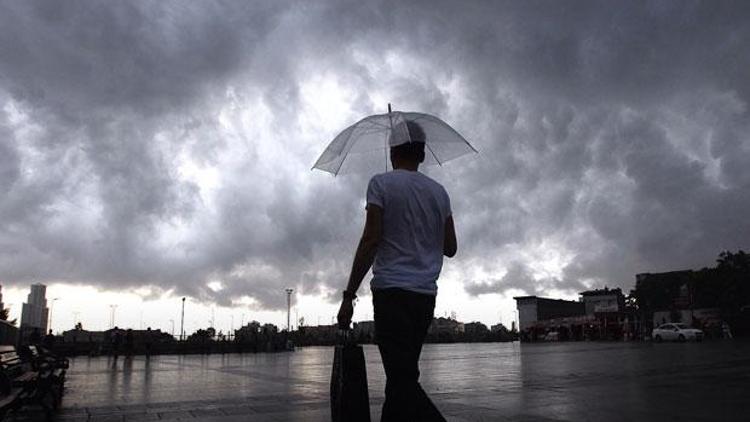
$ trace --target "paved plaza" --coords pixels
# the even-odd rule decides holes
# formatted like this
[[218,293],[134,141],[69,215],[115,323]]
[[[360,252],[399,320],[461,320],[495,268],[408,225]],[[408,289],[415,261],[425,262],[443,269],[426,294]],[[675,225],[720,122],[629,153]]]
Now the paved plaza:
[[[421,362],[423,386],[450,421],[683,421],[750,420],[747,401],[750,384],[750,343],[734,341],[717,341],[697,344],[595,343],[520,344],[516,343],[426,345]],[[241,421],[330,421],[329,384],[333,356],[331,347],[308,347],[292,353],[268,354],[245,354],[137,357],[116,360],[106,357],[71,359],[63,407],[58,420],[66,422],[115,422],[173,420],[230,422]],[[373,420],[378,421],[383,398],[384,376],[377,348],[365,345]],[[12,418],[18,420],[37,419],[33,413],[21,413]]]

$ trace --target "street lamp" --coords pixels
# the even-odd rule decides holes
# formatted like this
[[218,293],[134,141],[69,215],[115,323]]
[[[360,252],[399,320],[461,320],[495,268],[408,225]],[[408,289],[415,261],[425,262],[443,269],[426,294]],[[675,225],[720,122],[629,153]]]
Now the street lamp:
[[55,301],[59,300],[59,297],[51,300],[49,311],[48,320],[48,329],[51,330],[52,330],[52,313]]
[[184,338],[184,318],[185,302],[186,298],[184,296],[182,299],[182,305],[181,324],[181,331],[180,340],[182,341]]
[[109,305],[111,309],[110,320],[110,328],[114,328],[115,326],[115,315],[118,305],[114,304],[110,304],[112,305]]
[[290,321],[290,315],[291,295],[294,289],[288,288],[286,289],[285,289],[287,296],[287,332],[291,332]]
[[180,341],[182,341],[185,337],[185,299],[183,296],[182,301],[182,315],[180,318]]

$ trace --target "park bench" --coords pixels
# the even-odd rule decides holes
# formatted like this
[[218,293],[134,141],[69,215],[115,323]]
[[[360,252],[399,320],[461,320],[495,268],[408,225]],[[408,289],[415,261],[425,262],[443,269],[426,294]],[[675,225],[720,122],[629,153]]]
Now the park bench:
[[20,353],[12,346],[0,346],[0,418],[5,416],[9,412],[28,405],[37,405],[42,407],[48,419],[52,418],[53,411],[59,406],[62,389],[55,388],[52,367],[46,364],[33,361],[30,357],[30,353]]
[[69,362],[67,358],[57,356],[47,349],[40,346],[31,345],[27,347],[33,367],[38,371],[48,371],[50,372],[55,383],[58,383],[61,391],[60,396],[62,395],[62,387],[64,383],[66,372],[69,366]]

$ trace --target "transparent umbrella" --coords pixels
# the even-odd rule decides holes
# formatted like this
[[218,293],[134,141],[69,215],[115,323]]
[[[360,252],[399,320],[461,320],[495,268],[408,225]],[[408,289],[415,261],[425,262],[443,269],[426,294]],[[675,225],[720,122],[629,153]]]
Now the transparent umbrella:
[[369,172],[389,170],[389,147],[413,141],[407,128],[407,122],[418,123],[425,135],[425,158],[424,165],[441,165],[448,161],[469,153],[477,153],[476,149],[455,130],[442,120],[432,115],[415,112],[390,111],[385,114],[371,115],[348,127],[333,139],[312,167],[335,175],[353,172]]

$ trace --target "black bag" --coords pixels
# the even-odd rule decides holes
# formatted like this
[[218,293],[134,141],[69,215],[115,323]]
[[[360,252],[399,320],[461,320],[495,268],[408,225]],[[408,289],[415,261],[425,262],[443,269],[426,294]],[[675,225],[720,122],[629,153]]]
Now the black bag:
[[348,330],[335,347],[335,351],[330,388],[331,398],[331,413],[333,422],[371,422],[370,414],[368,388],[365,361],[362,347],[354,342],[351,338],[351,334]]

